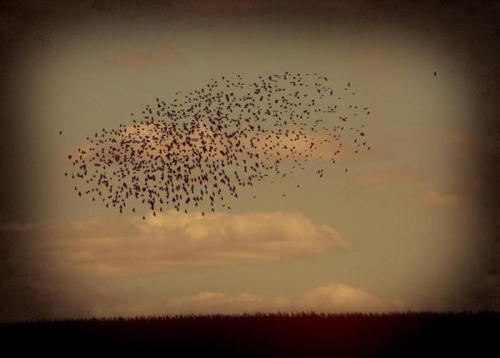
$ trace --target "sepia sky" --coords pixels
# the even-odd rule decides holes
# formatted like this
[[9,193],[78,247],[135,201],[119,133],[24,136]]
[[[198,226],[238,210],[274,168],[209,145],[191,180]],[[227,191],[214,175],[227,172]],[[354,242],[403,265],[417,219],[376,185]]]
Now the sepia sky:
[[[2,153],[2,167],[13,171],[2,179],[10,186],[2,196],[1,245],[2,320],[181,313],[228,313],[306,310],[328,312],[418,310],[455,310],[499,307],[500,295],[495,263],[482,266],[484,246],[478,244],[491,230],[482,199],[488,180],[477,164],[484,146],[496,147],[497,139],[484,136],[484,130],[474,120],[482,114],[476,73],[471,71],[469,53],[449,39],[450,34],[438,26],[432,37],[428,21],[421,26],[402,5],[399,17],[357,2],[351,7],[344,2],[318,3],[318,11],[301,11],[300,1],[270,9],[257,2],[240,2],[238,6],[218,1],[205,3],[187,2],[129,16],[132,7],[66,9],[69,19],[46,24],[38,39],[34,31],[25,45],[10,44],[17,54],[4,79],[12,100],[4,126],[9,150]],[[63,176],[70,166],[66,156],[97,131],[131,123],[130,112],[138,112],[158,97],[169,103],[175,91],[192,91],[214,77],[242,75],[245,79],[283,71],[323,73],[334,87],[350,82],[356,91],[355,103],[366,105],[372,110],[366,124],[372,152],[343,156],[335,166],[328,166],[320,180],[312,168],[272,184],[263,182],[242,190],[240,197],[232,202],[233,212],[219,212],[203,217],[197,212],[181,214],[171,211],[153,218],[147,211],[120,215],[75,194],[72,182]],[[486,307],[466,298],[479,276],[490,298]],[[58,7],[39,10],[56,14]],[[362,12],[364,5],[373,18]]]

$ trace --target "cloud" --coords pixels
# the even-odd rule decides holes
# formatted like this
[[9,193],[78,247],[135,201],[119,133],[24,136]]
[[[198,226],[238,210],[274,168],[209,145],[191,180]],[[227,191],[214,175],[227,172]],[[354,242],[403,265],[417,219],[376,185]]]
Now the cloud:
[[[152,290],[146,286],[138,292],[136,287],[122,284],[140,274],[148,283],[147,277],[176,267],[226,265],[245,263],[264,263],[318,255],[350,245],[330,226],[317,224],[300,214],[277,212],[272,213],[214,214],[203,217],[198,214],[181,214],[169,212],[156,217],[150,216],[144,221],[137,218],[112,222],[103,219],[62,223],[13,223],[0,227],[1,233],[11,238],[16,246],[22,246],[17,255],[9,255],[16,265],[30,263],[29,270],[12,275],[4,276],[5,302],[10,302],[8,306],[0,308],[0,320],[17,320],[73,317],[132,316],[178,314],[195,314],[314,311],[319,312],[380,312],[407,309],[404,303],[397,300],[386,300],[359,288],[343,283],[332,283],[309,289],[296,296],[274,296],[243,291],[232,294],[219,291],[204,291],[180,297],[172,296],[166,298],[157,294],[145,294],[143,290]],[[22,241],[29,241],[29,245],[23,245]]]
[[[329,162],[343,160],[363,159],[370,158],[371,153],[365,150],[358,150],[348,140],[308,131],[290,128],[282,132],[257,133],[250,136],[245,132],[239,132],[233,136],[222,135],[214,133],[208,120],[200,118],[194,130],[188,135],[189,141],[164,134],[174,132],[174,125],[162,119],[154,124],[140,123],[125,125],[115,132],[109,133],[104,141],[97,135],[74,149],[66,159],[66,164],[75,166],[69,170],[71,178],[81,177],[95,171],[99,172],[115,165],[121,166],[124,160],[135,166],[147,161],[154,163],[156,168],[163,168],[167,159],[171,162],[185,162],[193,159],[198,163],[211,163],[226,158],[228,152],[248,161],[248,173],[239,172],[243,179],[258,172],[269,172],[269,170],[263,171],[263,166],[251,169],[254,162],[271,166],[281,163],[301,165],[312,159]],[[108,173],[107,178],[113,182],[118,179]],[[155,138],[145,146],[145,138]]]
[[24,232],[31,236],[39,238],[30,247],[30,256],[26,259],[41,262],[56,271],[100,277],[105,276],[144,275],[165,272],[177,267],[196,266],[213,266],[272,262],[320,255],[329,251],[349,247],[348,243],[332,226],[316,224],[302,214],[281,212],[267,213],[247,213],[234,215],[218,213],[202,216],[198,213],[181,214],[171,211],[162,215],[150,216],[144,221],[136,217],[129,219],[110,221],[103,219],[65,223],[13,224],[3,226],[2,230]]
[[395,299],[391,301],[386,301],[363,290],[343,283],[333,283],[310,289],[304,292],[297,297],[292,297],[257,295],[249,292],[233,294],[226,294],[221,292],[205,291],[194,295],[174,298],[165,301],[134,303],[118,305],[101,305],[92,307],[92,314],[96,316],[111,316],[124,315],[133,316],[167,314],[237,314],[261,312],[271,313],[275,312],[318,312],[331,313],[354,312],[385,312],[403,310],[407,310],[407,306],[402,301]]
[[315,288],[306,292],[298,302],[298,309],[311,310],[326,312],[351,312],[355,311],[360,312],[365,311],[374,312],[394,310],[403,306],[399,301],[390,302],[386,302],[380,298],[376,297],[361,289],[357,288],[341,283],[337,283]]
[[410,201],[425,205],[431,207],[455,207],[461,204],[465,204],[467,201],[466,199],[458,195],[450,193],[443,193],[432,189],[428,189],[414,195],[409,198]]
[[342,283],[332,283],[327,285],[314,288],[307,290],[298,297],[291,298],[276,296],[261,296],[248,293],[243,293],[235,295],[230,295],[214,292],[205,292],[192,296],[174,299],[167,302],[166,307],[168,312],[198,313],[196,312],[231,313],[272,312],[284,311],[295,312],[309,311],[322,312],[377,312],[394,310],[398,307],[403,307],[402,303],[397,302],[389,303],[361,289]]
[[232,295],[225,294],[220,292],[213,292],[205,291],[191,296],[175,298],[167,301],[164,306],[164,311],[173,314],[215,314],[219,313],[226,314],[236,314],[258,312],[275,312],[289,310],[291,302],[289,298],[258,295],[246,292]]
[[[313,132],[290,127],[282,133],[278,131],[248,135],[249,132],[238,132],[230,137],[214,132],[208,120],[201,116],[198,120],[197,125],[189,135],[189,141],[176,139],[172,136],[165,136],[165,134],[177,131],[173,124],[159,117],[156,123],[138,123],[122,126],[121,131],[109,137],[109,141],[101,144],[98,139],[92,138],[92,145],[88,142],[76,147],[72,154],[74,158],[80,156],[87,158],[96,155],[90,151],[90,147],[98,147],[102,150],[101,159],[107,161],[115,161],[116,151],[126,143],[127,147],[135,150],[134,158],[128,158],[136,163],[155,156],[167,153],[184,158],[186,154],[190,157],[200,157],[201,161],[213,161],[223,158],[220,151],[230,148],[237,153],[237,148],[244,148],[246,154],[259,154],[262,160],[274,161],[279,158],[283,160],[295,158],[300,160],[313,159],[322,159],[326,160],[339,159],[353,153],[355,148],[343,139]],[[144,141],[145,137],[156,138],[145,148]],[[87,154],[82,156],[79,150],[84,150]],[[202,149],[212,148],[206,152]]]

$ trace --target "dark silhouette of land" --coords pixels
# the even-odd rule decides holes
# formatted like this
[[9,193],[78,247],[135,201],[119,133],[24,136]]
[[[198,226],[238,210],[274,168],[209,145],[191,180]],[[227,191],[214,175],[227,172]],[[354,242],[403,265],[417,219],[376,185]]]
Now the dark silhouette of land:
[[141,356],[154,353],[169,357],[325,357],[445,357],[464,356],[473,357],[494,356],[498,354],[497,344],[500,324],[500,312],[482,312],[478,313],[406,313],[384,314],[337,314],[333,315],[309,313],[293,314],[272,314],[180,316],[49,321],[6,324],[0,324],[0,335],[4,351],[14,348],[18,354],[30,351],[50,353],[64,353],[70,355],[112,353],[115,357],[119,354],[136,354]]

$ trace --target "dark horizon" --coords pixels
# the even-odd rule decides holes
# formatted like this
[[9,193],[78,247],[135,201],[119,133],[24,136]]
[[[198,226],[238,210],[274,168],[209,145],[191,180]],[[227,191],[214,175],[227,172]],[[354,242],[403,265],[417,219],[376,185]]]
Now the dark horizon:
[[272,314],[233,316],[218,315],[169,318],[165,317],[128,319],[116,319],[31,323],[7,325],[0,323],[0,332],[5,339],[4,348],[14,348],[19,352],[60,352],[77,349],[79,353],[109,352],[114,354],[123,353],[161,353],[189,355],[200,354],[212,354],[222,357],[255,357],[265,355],[276,357],[321,357],[328,355],[347,357],[419,357],[423,354],[468,354],[473,355],[490,354],[498,349],[495,343],[495,330],[500,318],[499,313],[484,312],[453,314],[418,313],[386,314],[341,314],[329,315],[304,313],[291,316]]

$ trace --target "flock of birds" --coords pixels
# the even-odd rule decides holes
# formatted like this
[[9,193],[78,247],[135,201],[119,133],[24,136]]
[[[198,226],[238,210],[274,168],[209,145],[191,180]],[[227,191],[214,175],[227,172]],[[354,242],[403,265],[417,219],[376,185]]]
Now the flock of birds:
[[364,119],[371,114],[369,108],[352,103],[356,93],[349,82],[343,87],[331,87],[327,77],[316,73],[284,73],[272,74],[245,81],[240,74],[233,78],[223,76],[187,93],[177,92],[169,103],[157,97],[154,105],[146,105],[140,116],[131,112],[132,121],[117,128],[96,133],[68,157],[73,169],[64,175],[75,181],[74,191],[80,196],[89,196],[94,201],[100,201],[108,208],[114,208],[121,213],[128,211],[134,213],[141,207],[148,207],[154,216],[168,208],[187,213],[195,207],[203,213],[221,208],[231,210],[229,199],[238,198],[239,188],[253,186],[258,182],[268,179],[272,183],[305,168],[308,161],[321,164],[316,173],[321,178],[325,173],[325,164],[335,164],[344,150],[358,151],[371,149],[367,142]]

